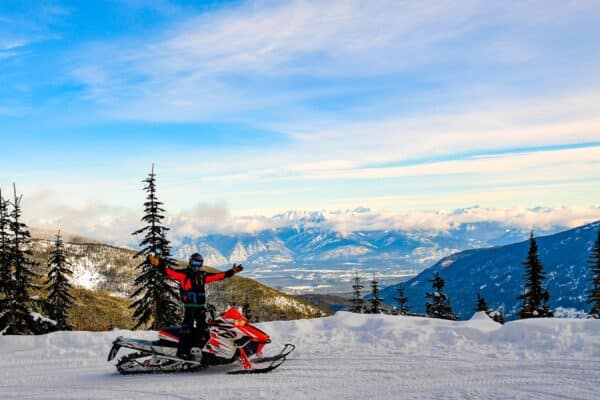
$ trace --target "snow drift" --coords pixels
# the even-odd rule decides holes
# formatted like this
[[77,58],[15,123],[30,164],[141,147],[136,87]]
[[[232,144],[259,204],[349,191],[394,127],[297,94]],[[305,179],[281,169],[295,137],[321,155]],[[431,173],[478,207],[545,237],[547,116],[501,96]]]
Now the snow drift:
[[118,335],[152,338],[155,332],[61,332],[35,337],[0,337],[0,399],[82,399],[152,399],[267,399],[342,398],[346,399],[453,398],[596,398],[600,371],[600,320],[544,319],[513,321],[501,326],[482,313],[475,314],[471,320],[458,322],[412,317],[355,314],[340,312],[331,317],[307,320],[281,321],[259,324],[277,342],[293,342],[298,348],[283,367],[270,375],[236,377],[209,370],[197,373],[132,376],[117,376],[114,366],[105,361],[112,340]]

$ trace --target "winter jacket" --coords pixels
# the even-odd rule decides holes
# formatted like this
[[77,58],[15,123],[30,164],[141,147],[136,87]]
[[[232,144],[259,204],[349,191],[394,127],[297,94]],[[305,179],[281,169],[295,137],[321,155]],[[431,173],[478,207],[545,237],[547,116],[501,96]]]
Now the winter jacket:
[[178,282],[180,287],[181,300],[186,308],[204,308],[206,305],[206,298],[205,285],[225,279],[234,275],[233,268],[225,272],[211,273],[202,270],[196,272],[189,269],[181,271],[166,267],[165,272],[167,277]]

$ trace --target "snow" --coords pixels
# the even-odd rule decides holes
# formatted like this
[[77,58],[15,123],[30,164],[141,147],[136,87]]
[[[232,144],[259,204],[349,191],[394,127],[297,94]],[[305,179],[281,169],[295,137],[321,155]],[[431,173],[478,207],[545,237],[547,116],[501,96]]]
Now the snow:
[[58,324],[57,323],[56,321],[49,318],[39,313],[32,311],[31,310],[29,314],[34,318],[32,319],[42,322],[48,323],[54,325]]
[[295,342],[297,349],[280,369],[268,375],[232,376],[215,369],[196,373],[120,376],[106,359],[112,340],[119,335],[147,338],[155,337],[154,332],[60,332],[34,337],[0,337],[0,399],[287,399],[443,399],[458,398],[481,399],[503,398],[536,399],[595,399],[600,378],[600,320],[534,319],[497,324],[483,313],[475,314],[471,320],[458,322],[415,317],[355,314],[339,312],[331,317],[307,320],[281,321],[258,324],[261,328],[270,333],[274,343]]
[[107,279],[99,273],[95,264],[94,261],[87,257],[81,257],[78,261],[73,260],[71,261],[72,267],[72,277],[71,282],[73,285],[93,290],[97,288],[100,283],[104,282]]
[[349,246],[344,246],[329,250],[319,255],[319,258],[323,260],[327,260],[341,258],[347,258],[352,256],[363,255],[369,253],[369,248],[362,246],[357,246],[347,245]]
[[580,310],[573,308],[558,307],[553,310],[555,317],[560,318],[571,318],[584,319],[591,318],[589,314],[583,310]]

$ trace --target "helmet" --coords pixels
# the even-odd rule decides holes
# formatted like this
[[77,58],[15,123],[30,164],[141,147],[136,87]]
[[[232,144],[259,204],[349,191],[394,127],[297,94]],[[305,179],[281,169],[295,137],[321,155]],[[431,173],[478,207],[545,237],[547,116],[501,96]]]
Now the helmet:
[[189,260],[189,267],[194,270],[198,271],[202,268],[203,264],[203,258],[199,253],[196,253],[192,254]]

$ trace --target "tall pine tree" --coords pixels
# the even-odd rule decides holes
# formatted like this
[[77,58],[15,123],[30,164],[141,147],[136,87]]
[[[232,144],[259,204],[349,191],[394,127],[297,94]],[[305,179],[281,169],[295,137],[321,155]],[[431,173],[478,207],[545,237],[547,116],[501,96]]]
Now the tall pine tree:
[[145,214],[141,221],[147,225],[133,233],[133,235],[145,234],[140,244],[140,251],[134,255],[134,258],[143,257],[142,261],[137,267],[139,274],[134,281],[136,289],[131,296],[134,301],[129,307],[135,309],[133,316],[136,322],[135,329],[145,325],[148,329],[158,330],[180,322],[180,308],[177,290],[159,269],[150,264],[147,255],[154,254],[160,257],[165,266],[176,266],[175,260],[172,259],[170,244],[166,237],[168,229],[162,225],[164,209],[156,194],[156,176],[153,165],[150,173],[143,183],[145,183],[144,190],[148,193],[144,204]]
[[361,294],[361,290],[365,287],[360,284],[360,278],[357,272],[353,280],[353,287],[352,285],[353,292],[353,296],[351,300],[351,312],[358,313],[362,313],[364,310],[364,301]]
[[496,309],[490,309],[485,299],[478,292],[477,296],[476,307],[475,312],[479,312],[483,311],[491,318],[495,321],[502,324],[504,323],[504,318],[502,308]]
[[2,322],[11,294],[11,281],[12,279],[9,246],[9,225],[8,202],[3,197],[0,189],[0,330],[4,325]]
[[592,271],[591,278],[592,287],[588,293],[588,302],[592,304],[592,308],[590,314],[593,318],[600,319],[600,229],[597,234],[597,238],[595,242],[594,246],[590,255],[590,266]]
[[408,300],[404,292],[404,288],[403,285],[399,285],[398,288],[397,295],[394,300],[395,300],[398,305],[398,309],[397,310],[399,315],[407,315],[409,311]]
[[56,322],[55,330],[72,330],[72,326],[68,323],[68,313],[73,304],[74,299],[70,293],[71,285],[68,278],[73,275],[69,263],[66,256],[66,250],[59,231],[56,236],[53,249],[50,254],[48,265],[50,269],[46,283],[49,294],[44,305],[48,317]]
[[42,326],[35,317],[34,308],[34,301],[30,295],[30,291],[37,287],[32,281],[38,276],[33,270],[37,265],[32,259],[32,253],[30,247],[31,236],[27,227],[21,220],[22,213],[21,208],[21,196],[17,196],[16,187],[14,187],[14,201],[12,205],[12,209],[8,214],[8,254],[11,277],[9,283],[4,306],[4,312],[0,318],[0,330],[6,334],[29,334],[42,333]]
[[437,271],[435,275],[430,281],[435,292],[426,293],[426,298],[431,300],[426,302],[426,312],[428,317],[453,320],[458,319],[451,309],[449,298],[447,294],[442,291],[445,283]]
[[380,291],[378,282],[375,276],[373,276],[373,280],[371,282],[371,291],[369,300],[369,307],[368,312],[372,314],[380,314],[383,310],[382,304],[383,304],[381,297],[379,295]]
[[246,295],[244,302],[242,306],[242,313],[246,318],[248,321],[252,322],[256,322],[258,321],[254,321],[251,309],[249,300],[247,296]]
[[525,272],[524,293],[517,298],[523,302],[519,315],[522,318],[552,317],[553,313],[549,306],[549,300],[550,296],[548,291],[542,287],[545,279],[545,275],[542,264],[539,258],[537,242],[534,236],[533,232],[530,233],[530,245],[527,257],[524,263]]
[[486,301],[485,300],[479,293],[477,293],[477,297],[476,312],[480,312],[483,311],[487,313],[489,310],[489,308]]

